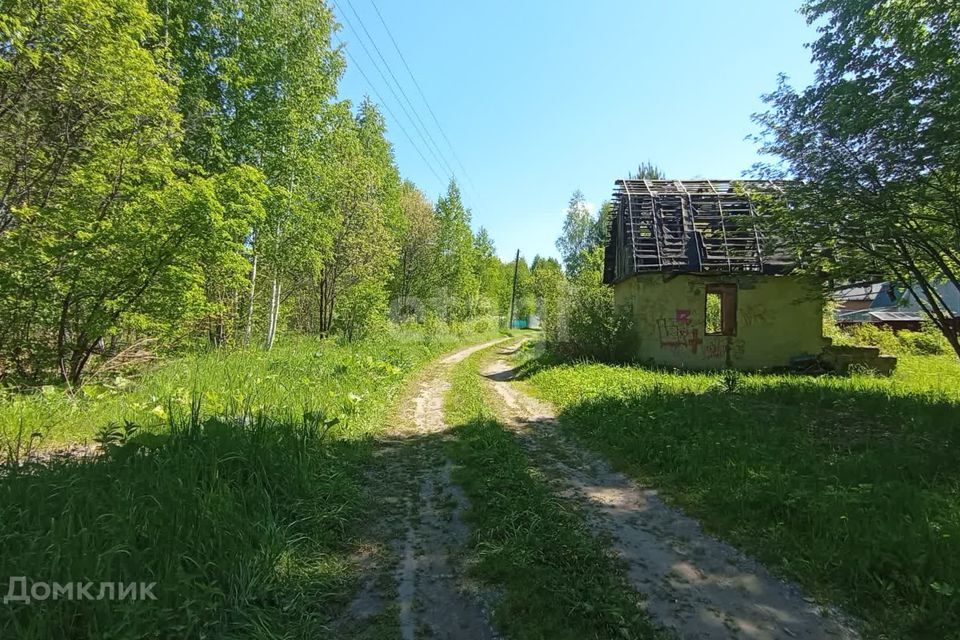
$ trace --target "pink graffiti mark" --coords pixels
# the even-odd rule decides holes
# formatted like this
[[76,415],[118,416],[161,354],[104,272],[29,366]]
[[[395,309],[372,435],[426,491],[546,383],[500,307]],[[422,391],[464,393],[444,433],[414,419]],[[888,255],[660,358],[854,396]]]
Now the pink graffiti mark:
[[667,318],[661,318],[657,320],[661,347],[678,348],[685,348],[696,354],[699,346],[703,341],[698,330],[690,327],[689,323],[683,323]]
[[679,324],[689,324],[691,321],[690,316],[692,312],[688,309],[676,309],[676,322]]

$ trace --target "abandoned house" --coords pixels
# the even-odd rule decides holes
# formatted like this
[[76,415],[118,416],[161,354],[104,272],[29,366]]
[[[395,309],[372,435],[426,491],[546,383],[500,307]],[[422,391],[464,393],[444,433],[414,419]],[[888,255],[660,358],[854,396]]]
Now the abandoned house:
[[788,253],[766,241],[758,227],[754,204],[747,194],[753,188],[778,189],[774,183],[716,181],[617,180],[613,198],[614,212],[605,253],[604,283],[614,285],[616,306],[629,312],[634,320],[636,360],[653,364],[698,369],[732,368],[750,370],[793,366],[817,360],[829,344],[822,331],[824,300],[818,282],[793,274],[794,260]]

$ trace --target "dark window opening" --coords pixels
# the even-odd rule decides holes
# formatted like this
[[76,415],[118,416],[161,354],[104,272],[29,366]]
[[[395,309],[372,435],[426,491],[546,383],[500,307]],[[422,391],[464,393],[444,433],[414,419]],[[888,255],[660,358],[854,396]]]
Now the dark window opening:
[[736,315],[737,293],[736,285],[730,284],[714,284],[706,286],[705,329],[705,335],[736,336]]

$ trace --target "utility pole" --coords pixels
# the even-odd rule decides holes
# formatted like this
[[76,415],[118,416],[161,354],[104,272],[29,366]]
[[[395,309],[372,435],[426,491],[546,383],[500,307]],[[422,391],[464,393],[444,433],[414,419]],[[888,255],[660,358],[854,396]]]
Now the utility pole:
[[520,252],[518,248],[516,256],[513,283],[510,310],[508,321],[508,332],[512,327],[512,322],[514,313],[516,292],[517,286],[518,268]]

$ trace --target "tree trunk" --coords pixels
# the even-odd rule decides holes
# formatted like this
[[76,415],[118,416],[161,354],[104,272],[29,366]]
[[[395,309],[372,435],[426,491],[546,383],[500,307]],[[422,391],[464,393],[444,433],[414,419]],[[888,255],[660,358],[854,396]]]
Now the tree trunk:
[[409,252],[405,247],[402,254],[401,282],[399,296],[396,321],[404,321],[408,312],[410,281]]
[[329,271],[325,269],[320,286],[320,331],[321,335],[326,336],[331,331],[333,322],[333,315],[336,291],[334,278]]
[[244,332],[244,344],[249,345],[252,338],[252,334],[254,311],[254,305],[256,282],[257,272],[258,256],[254,252],[252,267],[248,300],[247,307],[246,320]]
[[61,377],[65,383],[70,384],[70,374],[67,369],[66,362],[66,340],[67,324],[71,299],[71,294],[68,293],[64,298],[61,307],[61,311],[58,330],[57,347],[58,365]]
[[960,318],[954,320],[952,326],[948,329],[942,329],[943,332],[958,358],[960,358]]
[[68,384],[73,388],[79,387],[82,377],[83,371],[96,345],[96,340],[90,342],[82,332],[77,338],[77,342],[73,351],[70,363]]
[[281,283],[275,275],[272,282],[271,301],[269,312],[267,337],[265,344],[266,349],[270,350],[274,343],[276,333],[280,304]]

